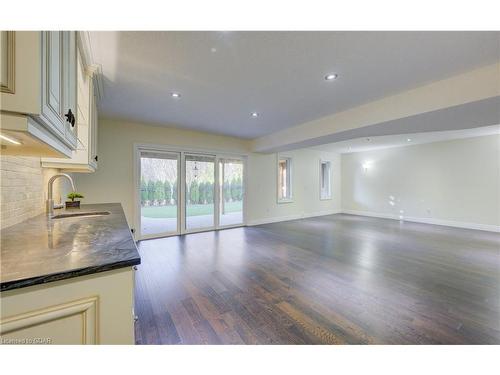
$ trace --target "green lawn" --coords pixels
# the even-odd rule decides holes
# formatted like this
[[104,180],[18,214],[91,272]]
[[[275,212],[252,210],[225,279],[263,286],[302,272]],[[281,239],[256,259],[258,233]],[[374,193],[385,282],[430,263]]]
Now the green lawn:
[[[152,218],[175,218],[177,214],[177,206],[171,205],[167,206],[150,206],[141,208],[141,216]],[[199,204],[195,205],[187,205],[187,216],[197,216],[204,215],[213,214],[214,207],[213,204]],[[226,202],[225,205],[225,212],[237,212],[242,211],[242,201]]]

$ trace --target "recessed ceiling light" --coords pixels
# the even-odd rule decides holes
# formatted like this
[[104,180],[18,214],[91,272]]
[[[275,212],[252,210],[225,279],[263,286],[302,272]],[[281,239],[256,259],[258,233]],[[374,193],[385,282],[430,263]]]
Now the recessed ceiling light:
[[174,92],[171,94],[172,97],[177,99],[181,97],[180,93]]
[[4,140],[11,143],[15,145],[21,145],[21,142],[20,142],[13,138],[0,134],[0,139]]
[[413,139],[409,138],[408,137],[407,142],[411,142],[412,140]]
[[217,50],[214,46],[213,48],[212,46],[211,51],[213,53],[217,52]]
[[338,74],[332,73],[333,74],[329,74],[324,77],[326,81],[331,81],[335,80],[338,76]]
[[256,118],[260,115],[256,112],[252,112],[251,115],[251,117]]

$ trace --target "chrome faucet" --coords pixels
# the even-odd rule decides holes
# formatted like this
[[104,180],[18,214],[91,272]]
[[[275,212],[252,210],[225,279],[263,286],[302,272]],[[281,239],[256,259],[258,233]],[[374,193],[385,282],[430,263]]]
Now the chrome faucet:
[[[53,184],[56,179],[60,177],[64,177],[68,179],[71,184],[73,191],[74,192],[75,192],[75,188],[74,183],[70,175],[61,173],[53,176],[49,179],[48,184],[48,198],[46,202],[46,211],[48,216],[51,217],[53,216],[54,205],[53,196]],[[61,205],[60,205],[56,208],[60,208],[63,206]]]

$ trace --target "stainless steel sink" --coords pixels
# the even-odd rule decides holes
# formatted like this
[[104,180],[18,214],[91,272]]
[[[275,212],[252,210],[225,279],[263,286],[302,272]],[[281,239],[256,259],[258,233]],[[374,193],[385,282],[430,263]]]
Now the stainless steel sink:
[[53,216],[52,219],[56,219],[71,218],[80,217],[78,218],[88,217],[105,216],[110,214],[110,212],[108,211],[97,211],[93,212],[82,212],[68,213],[64,213],[56,215]]

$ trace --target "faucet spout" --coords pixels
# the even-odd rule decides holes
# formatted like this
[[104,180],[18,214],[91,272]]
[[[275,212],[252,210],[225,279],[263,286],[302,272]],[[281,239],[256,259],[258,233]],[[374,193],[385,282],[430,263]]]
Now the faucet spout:
[[46,209],[48,216],[52,217],[53,215],[54,206],[53,195],[53,184],[55,180],[61,177],[68,179],[71,185],[73,192],[75,192],[75,186],[73,180],[70,175],[62,173],[60,173],[51,177],[48,182],[48,196],[46,204]]

